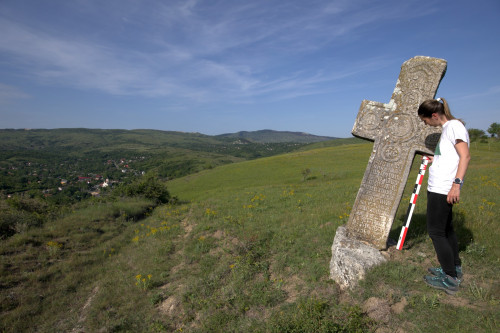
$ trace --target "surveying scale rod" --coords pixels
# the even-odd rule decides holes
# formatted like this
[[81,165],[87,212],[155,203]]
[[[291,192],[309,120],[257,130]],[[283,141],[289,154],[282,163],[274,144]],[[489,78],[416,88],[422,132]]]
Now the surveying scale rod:
[[423,156],[418,176],[417,177],[415,186],[411,197],[410,202],[407,213],[406,222],[402,228],[396,248],[399,250],[402,250],[403,246],[406,236],[411,220],[418,196],[429,160],[428,156]]

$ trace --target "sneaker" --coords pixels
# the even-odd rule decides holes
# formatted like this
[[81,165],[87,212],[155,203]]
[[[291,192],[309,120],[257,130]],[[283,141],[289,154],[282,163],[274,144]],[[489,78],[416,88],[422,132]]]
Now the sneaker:
[[[442,277],[446,276],[446,274],[441,267],[436,267],[438,268],[428,268],[428,272],[435,276],[439,276]],[[458,279],[462,280],[463,276],[462,267],[460,266],[456,266],[456,270],[457,276]]]
[[448,294],[453,295],[459,290],[460,280],[452,277],[448,275],[442,276],[427,275],[423,277],[426,284],[434,288],[438,289],[443,290]]

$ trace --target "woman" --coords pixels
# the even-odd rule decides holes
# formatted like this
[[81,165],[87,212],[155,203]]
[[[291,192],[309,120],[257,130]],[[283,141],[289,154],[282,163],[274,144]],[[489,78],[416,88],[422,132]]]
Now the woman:
[[418,109],[418,115],[425,124],[436,127],[441,126],[443,130],[433,157],[430,157],[432,164],[429,170],[427,216],[427,229],[434,246],[441,268],[429,268],[430,275],[424,276],[425,282],[432,287],[443,290],[449,294],[457,293],[462,276],[461,261],[459,255],[457,238],[452,225],[452,206],[460,201],[460,192],[470,159],[469,146],[469,137],[463,122],[453,117],[445,99],[439,98],[435,100],[428,100],[423,102]]

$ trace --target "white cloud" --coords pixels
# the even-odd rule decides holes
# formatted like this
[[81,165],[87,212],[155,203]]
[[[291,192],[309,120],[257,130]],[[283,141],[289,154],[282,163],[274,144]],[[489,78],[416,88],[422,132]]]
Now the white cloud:
[[[70,33],[48,21],[37,23],[43,29],[35,29],[36,24],[0,17],[0,59],[7,59],[21,75],[34,78],[45,84],[71,86],[81,89],[90,89],[118,95],[162,96],[202,101],[221,98],[227,95],[233,100],[276,93],[278,99],[318,92],[324,89],[323,84],[344,78],[372,68],[368,66],[359,66],[355,70],[347,71],[334,64],[320,66],[314,63],[315,52],[326,47],[335,50],[335,41],[361,27],[395,17],[410,8],[406,4],[396,5],[366,6],[372,2],[356,1],[318,1],[314,2],[290,1],[271,3],[267,1],[255,1],[238,4],[232,1],[209,2],[191,0],[166,2],[150,1],[119,1],[106,3],[82,1],[79,9],[89,21],[76,22]],[[311,57],[308,65],[316,69],[287,72],[286,64],[304,62],[304,58]],[[93,22],[103,25],[93,30]]]

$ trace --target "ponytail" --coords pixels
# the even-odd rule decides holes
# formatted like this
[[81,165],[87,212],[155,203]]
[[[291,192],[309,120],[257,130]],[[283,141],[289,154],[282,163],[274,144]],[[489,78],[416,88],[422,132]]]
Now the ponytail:
[[433,99],[424,101],[420,106],[418,110],[418,115],[428,118],[432,117],[432,114],[435,113],[445,116],[447,120],[453,120],[455,119],[460,121],[464,125],[466,124],[463,120],[455,118],[451,113],[449,106],[447,102],[444,98],[439,98],[437,99]]

